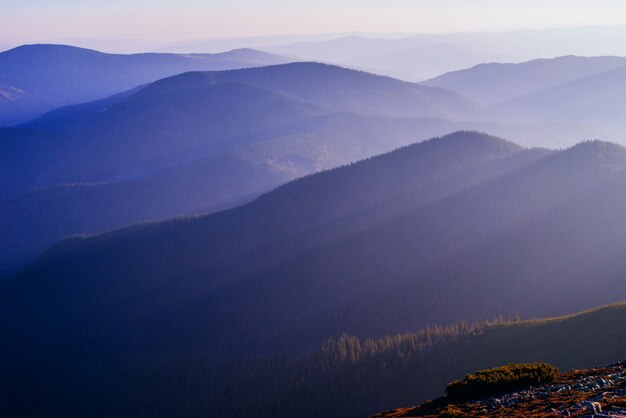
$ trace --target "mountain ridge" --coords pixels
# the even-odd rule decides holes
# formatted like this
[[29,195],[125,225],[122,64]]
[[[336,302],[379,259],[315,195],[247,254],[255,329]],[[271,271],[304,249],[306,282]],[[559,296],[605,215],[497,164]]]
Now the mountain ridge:
[[[351,162],[435,135],[446,133],[465,123],[427,117],[472,112],[473,106],[456,94],[370,74],[316,63],[302,63],[263,67],[236,71],[189,72],[159,80],[104,99],[57,109],[19,127],[22,131],[0,130],[2,154],[25,168],[11,171],[12,161],[0,169],[10,181],[0,183],[0,209],[3,213],[0,270],[11,270],[63,236],[79,233],[97,233],[137,222],[210,211],[240,203],[296,177]],[[92,188],[56,189],[58,184],[96,184]],[[47,193],[27,194],[37,190]],[[163,200],[160,209],[156,199]]]
[[620,100],[623,93],[623,82],[626,78],[626,65],[618,68],[559,85],[534,93],[515,98],[502,103],[492,110],[504,120],[510,120],[514,118],[518,121],[544,121],[585,124],[594,126],[608,125],[621,128],[621,121],[626,110]]
[[[92,237],[63,240],[25,270],[0,284],[0,331],[15,337],[0,346],[5,355],[3,373],[11,377],[20,369],[25,377],[46,381],[76,374],[107,363],[125,370],[134,355],[179,358],[198,351],[212,359],[233,359],[242,364],[280,354],[298,356],[318,347],[325,339],[346,333],[361,338],[378,338],[421,328],[436,322],[444,325],[518,313],[524,318],[551,316],[617,301],[624,290],[622,278],[626,264],[619,255],[626,249],[623,235],[626,194],[614,192],[626,188],[626,173],[600,152],[617,153],[616,162],[624,163],[623,148],[595,141],[566,151],[528,150],[508,141],[475,132],[460,132],[437,139],[421,142],[378,157],[298,179],[265,194],[250,203],[209,215],[135,226]],[[33,370],[32,364],[54,363],[49,369]],[[65,362],[51,361],[64,353]]]
[[542,58],[520,63],[490,63],[480,64],[473,67],[443,74],[435,78],[423,82],[422,84],[447,88],[471,98],[486,105],[493,106],[513,99],[542,91],[626,66],[626,58],[614,56],[603,56],[589,57],[569,55],[552,58]]
[[64,45],[50,44],[36,44],[17,47],[0,53],[0,72],[3,76],[0,80],[0,91],[5,91],[6,95],[0,97],[0,114],[0,126],[9,126],[26,122],[37,116],[61,106],[99,99],[131,89],[166,76],[192,70],[222,69],[248,67],[289,62],[287,58],[260,51],[243,50],[214,54],[189,54],[185,55],[153,53],[139,54],[108,54],[93,50]]

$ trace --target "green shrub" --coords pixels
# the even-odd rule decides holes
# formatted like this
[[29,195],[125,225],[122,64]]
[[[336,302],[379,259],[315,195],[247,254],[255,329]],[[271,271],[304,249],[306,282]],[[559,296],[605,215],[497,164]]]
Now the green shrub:
[[559,372],[557,368],[547,363],[534,363],[530,364],[513,364],[496,368],[478,371],[474,374],[467,374],[464,379],[452,382],[447,386],[446,390],[448,397],[455,398],[467,398],[487,396],[502,392],[508,391],[551,382],[558,376]]
[[463,412],[459,409],[449,404],[446,408],[439,411],[439,415],[440,417],[449,418],[463,417]]

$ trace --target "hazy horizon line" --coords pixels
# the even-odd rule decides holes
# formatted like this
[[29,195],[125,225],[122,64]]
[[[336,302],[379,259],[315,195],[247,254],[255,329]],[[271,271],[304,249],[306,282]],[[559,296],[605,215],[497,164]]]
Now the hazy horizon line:
[[[358,31],[324,32],[314,32],[302,34],[287,32],[283,33],[248,35],[232,35],[197,37],[181,37],[177,39],[160,39],[156,37],[111,37],[91,36],[42,38],[35,40],[26,40],[15,42],[0,43],[0,52],[5,52],[21,46],[32,45],[63,45],[95,50],[101,52],[116,54],[130,54],[144,52],[168,52],[168,49],[183,45],[203,42],[238,41],[269,41],[262,46],[270,47],[302,42],[323,42],[352,37],[359,37],[369,39],[407,39],[415,37],[419,37],[473,34],[504,34],[522,32],[546,32],[558,30],[574,30],[605,29],[626,27],[626,22],[618,24],[564,25],[539,28],[525,27],[506,29],[466,30],[435,32],[431,31],[417,32]],[[126,46],[118,50],[113,44],[122,44]],[[135,43],[136,48],[129,47],[129,43]],[[221,52],[245,47],[243,46],[238,48],[226,49]],[[142,49],[141,44],[147,47]]]

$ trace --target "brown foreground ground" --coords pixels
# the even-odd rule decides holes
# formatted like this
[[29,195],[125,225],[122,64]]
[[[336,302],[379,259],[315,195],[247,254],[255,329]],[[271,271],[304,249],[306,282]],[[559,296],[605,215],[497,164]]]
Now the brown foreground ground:
[[416,407],[395,409],[374,415],[372,418],[413,417],[560,417],[564,416],[575,417],[626,417],[626,361],[608,366],[584,370],[576,370],[562,374],[552,383],[482,399],[454,402],[445,397],[430,401]]

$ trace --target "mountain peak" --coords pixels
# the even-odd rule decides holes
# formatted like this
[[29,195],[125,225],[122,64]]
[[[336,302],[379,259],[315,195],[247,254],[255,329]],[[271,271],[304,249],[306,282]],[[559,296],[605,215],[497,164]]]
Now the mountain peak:
[[39,54],[44,53],[73,53],[71,52],[80,53],[92,53],[105,54],[95,50],[62,44],[26,44],[1,52],[0,54],[24,54],[35,53]]
[[598,140],[589,140],[581,142],[574,146],[562,152],[563,157],[570,159],[589,162],[594,161],[604,163],[615,168],[626,168],[626,148],[615,143]]
[[523,150],[523,147],[505,139],[477,131],[471,131],[462,130],[440,137],[434,138],[428,141],[442,145],[443,144],[460,149],[479,148],[492,148],[496,151],[504,152],[508,154]]

